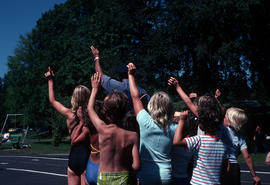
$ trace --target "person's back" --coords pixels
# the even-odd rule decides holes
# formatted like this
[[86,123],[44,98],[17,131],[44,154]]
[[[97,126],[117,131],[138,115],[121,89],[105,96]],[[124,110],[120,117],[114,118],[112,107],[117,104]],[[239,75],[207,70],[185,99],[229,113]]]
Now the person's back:
[[129,171],[131,167],[130,166],[132,158],[131,154],[132,152],[133,145],[137,142],[138,138],[138,136],[136,132],[129,131],[119,128],[117,125],[113,124],[108,124],[110,125],[106,125],[106,130],[104,130],[104,133],[100,134],[99,139],[99,144],[101,151],[100,157],[101,159],[99,172],[110,172]]
[[160,184],[164,185],[171,184],[172,177],[171,176],[171,157],[172,143],[175,130],[175,127],[172,126],[171,121],[174,114],[173,104],[168,94],[164,92],[156,92],[151,98],[147,106],[148,113],[144,108],[143,102],[140,97],[139,91],[136,85],[134,75],[136,68],[132,62],[127,65],[128,69],[128,74],[131,97],[132,97],[134,111],[140,130],[140,147],[141,167],[138,173],[138,178],[141,185],[156,184],[154,185]]
[[[49,66],[48,71],[44,75],[48,80],[49,100],[52,106],[62,115],[66,118],[67,127],[70,135],[71,141],[71,147],[69,155],[68,164],[68,168],[67,172],[68,176],[68,184],[72,184],[72,185],[81,183],[81,179],[84,178],[84,173],[88,159],[90,154],[89,141],[89,118],[87,114],[86,106],[90,95],[90,91],[87,87],[80,85],[76,86],[74,90],[71,98],[71,102],[72,108],[68,108],[55,99],[54,94],[54,83],[53,81],[54,73]],[[76,157],[80,154],[80,158]]]
[[224,157],[225,148],[224,144],[220,138],[213,135],[205,134],[207,135],[199,135],[188,138],[185,138],[187,145],[187,147],[189,151],[193,151],[194,155],[194,162],[193,166],[194,166],[192,177],[191,184],[197,184],[199,181],[199,184],[219,184],[219,180],[221,167]]
[[[177,146],[173,146],[172,153],[172,160],[171,164],[172,164],[173,185],[179,185],[177,184],[185,185],[189,185],[190,183],[193,167],[192,162],[193,164],[192,156],[193,158],[193,152],[191,151],[186,150],[186,148]],[[184,126],[183,131],[184,138],[185,137],[191,137],[195,135],[196,135],[198,126],[197,119],[192,112],[188,111],[187,119]],[[179,120],[181,115],[177,116],[175,121]],[[174,126],[176,127],[179,125],[175,123]]]
[[260,178],[256,174],[253,165],[252,159],[248,152],[247,145],[245,139],[238,133],[242,127],[247,121],[247,116],[244,110],[236,107],[232,107],[227,110],[224,118],[223,133],[224,140],[226,143],[226,161],[223,166],[221,176],[221,183],[224,185],[237,185],[241,184],[240,180],[241,180],[240,166],[237,159],[240,153],[242,153],[244,159],[250,171],[254,181],[254,184],[260,184]]
[[183,127],[185,123],[188,113],[187,111],[183,112],[179,122],[177,130],[174,137],[174,145],[181,146],[186,146],[188,150],[193,152],[194,157],[193,162],[194,160],[194,167],[192,175],[191,184],[220,184],[220,172],[222,164],[224,157],[225,150],[225,146],[221,138],[217,136],[216,132],[220,127],[222,118],[222,114],[217,102],[213,97],[209,96],[200,96],[198,103],[198,120],[200,128],[205,132],[205,135],[198,135],[191,137],[183,138]]
[[125,130],[119,127],[128,111],[128,99],[126,95],[122,93],[115,92],[111,94],[107,95],[103,101],[101,113],[102,115],[102,121],[98,116],[94,108],[94,104],[98,89],[100,85],[101,76],[97,71],[91,79],[92,90],[88,105],[88,113],[92,122],[97,130],[99,135],[100,161],[100,165],[98,177],[98,184],[132,184],[132,180],[129,172],[132,170],[138,170],[140,166],[139,151],[138,147],[139,143],[139,139],[137,133]]

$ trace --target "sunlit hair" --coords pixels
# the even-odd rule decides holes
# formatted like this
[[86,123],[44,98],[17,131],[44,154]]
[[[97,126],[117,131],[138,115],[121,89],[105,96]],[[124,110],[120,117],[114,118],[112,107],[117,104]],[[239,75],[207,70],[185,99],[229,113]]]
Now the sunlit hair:
[[239,108],[232,107],[228,109],[227,110],[226,112],[229,123],[230,121],[230,125],[237,133],[241,128],[248,120],[247,116],[244,110]]
[[119,125],[120,123],[121,125],[122,120],[125,116],[129,109],[129,101],[127,95],[123,94],[125,93],[114,92],[108,95],[107,95],[103,101],[102,109],[101,112],[103,117],[106,124],[111,124],[111,123]]
[[73,92],[71,100],[72,110],[72,111],[75,115],[78,122],[79,121],[77,115],[77,111],[80,106],[82,107],[83,120],[85,124],[89,123],[89,118],[87,110],[87,106],[90,96],[90,90],[86,87],[82,85],[77,85],[79,86],[76,86]]
[[77,111],[79,107],[79,106],[83,106],[82,107],[88,104],[88,102],[90,95],[90,90],[86,87],[82,85],[80,85],[76,87],[75,88],[72,95],[71,101],[72,109],[73,111]]
[[174,110],[172,102],[168,94],[164,92],[160,91],[161,92],[156,92],[151,98],[147,106],[149,113],[153,119],[158,125],[164,129],[167,129],[168,125],[168,123],[172,118],[174,114]]
[[215,134],[218,129],[219,129],[222,122],[222,118],[223,118],[221,109],[217,101],[213,96],[206,95],[204,96],[200,96],[198,100],[198,119],[199,125],[201,129],[202,130],[209,134]]

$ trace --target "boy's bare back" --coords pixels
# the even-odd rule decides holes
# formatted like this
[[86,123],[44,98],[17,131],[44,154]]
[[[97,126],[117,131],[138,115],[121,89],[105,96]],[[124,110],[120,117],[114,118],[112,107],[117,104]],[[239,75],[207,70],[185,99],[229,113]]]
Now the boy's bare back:
[[99,146],[101,150],[100,155],[100,165],[99,172],[114,172],[129,171],[137,165],[137,161],[139,161],[139,158],[134,151],[138,151],[139,139],[138,134],[135,132],[125,130],[120,128],[114,124],[110,124],[105,126],[104,126],[102,130],[99,134]]

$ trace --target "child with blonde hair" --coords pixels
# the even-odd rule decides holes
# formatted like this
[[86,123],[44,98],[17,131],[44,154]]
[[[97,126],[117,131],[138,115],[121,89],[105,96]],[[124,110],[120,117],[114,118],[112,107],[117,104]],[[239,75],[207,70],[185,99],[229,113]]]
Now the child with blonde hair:
[[225,162],[223,168],[222,167],[221,183],[224,185],[240,185],[240,167],[237,161],[238,156],[241,152],[246,163],[247,164],[253,178],[254,182],[254,184],[259,184],[261,180],[256,174],[253,165],[252,159],[248,152],[247,147],[245,140],[239,133],[239,132],[242,127],[247,121],[248,120],[247,115],[246,115],[244,110],[239,108],[234,107],[230,107],[232,108],[227,109],[224,119],[224,123],[226,135],[226,140],[228,149],[226,151],[226,159],[228,159],[228,162]]

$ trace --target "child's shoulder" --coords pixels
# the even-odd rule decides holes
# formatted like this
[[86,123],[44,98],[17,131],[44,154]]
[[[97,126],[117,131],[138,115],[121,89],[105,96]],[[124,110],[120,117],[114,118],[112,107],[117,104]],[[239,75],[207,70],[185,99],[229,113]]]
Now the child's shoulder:
[[124,128],[122,128],[118,126],[117,127],[116,129],[115,127],[115,131],[117,134],[121,134],[120,133],[124,135],[128,136],[131,135],[129,136],[134,136],[139,135],[134,131],[128,130]]

